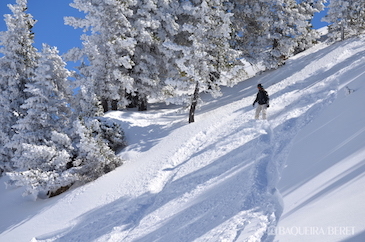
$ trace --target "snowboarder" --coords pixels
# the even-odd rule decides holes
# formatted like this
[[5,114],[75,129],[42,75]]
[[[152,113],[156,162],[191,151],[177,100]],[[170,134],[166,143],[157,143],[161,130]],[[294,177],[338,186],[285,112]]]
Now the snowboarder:
[[255,115],[255,119],[259,119],[260,112],[262,112],[262,118],[265,119],[266,119],[266,110],[269,106],[269,96],[267,92],[263,87],[261,84],[257,84],[258,92],[255,100],[253,104],[254,107],[256,102],[258,102],[259,105],[257,106]]

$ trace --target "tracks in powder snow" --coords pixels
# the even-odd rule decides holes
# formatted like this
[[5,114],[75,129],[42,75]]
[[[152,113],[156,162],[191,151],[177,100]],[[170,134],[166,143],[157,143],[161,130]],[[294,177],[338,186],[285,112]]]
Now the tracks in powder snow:
[[[174,131],[170,136],[171,140],[176,135],[185,134],[185,142],[173,150],[168,157],[162,153],[159,162],[164,163],[161,169],[150,182],[148,187],[154,198],[140,223],[124,234],[123,241],[140,234],[140,241],[150,241],[156,238],[176,238],[178,234],[184,233],[183,240],[204,240],[211,235],[204,234],[212,229],[221,227],[221,236],[228,237],[233,240],[242,233],[247,225],[252,223],[251,218],[255,217],[256,225],[261,227],[257,236],[262,236],[267,229],[268,219],[267,212],[260,211],[260,203],[264,198],[260,194],[266,194],[267,181],[266,168],[270,160],[270,147],[272,139],[272,131],[268,122],[252,120],[253,112],[251,107],[242,108],[244,101],[241,100],[227,107],[223,107],[211,113],[209,121],[191,124]],[[257,187],[251,187],[256,178],[260,180]],[[174,214],[168,211],[174,206]],[[195,129],[200,132],[194,133]]]
[[[238,112],[234,113],[224,112],[219,112],[225,109],[223,106],[220,110],[216,111],[219,115],[215,114],[210,118],[209,122],[191,124],[182,128],[172,135],[172,140],[175,135],[180,136],[180,132],[184,133],[186,137],[185,141],[177,147],[165,161],[164,167],[150,184],[151,191],[155,193],[159,192],[170,182],[185,176],[205,167],[226,154],[238,148],[256,137],[258,133],[253,132],[256,128],[246,124],[251,121]],[[191,127],[193,126],[201,126],[199,127]],[[194,130],[200,130],[197,132]]]
[[[161,169],[147,185],[151,194],[146,196],[146,202],[143,211],[139,210],[138,219],[130,222],[129,228],[120,229],[115,235],[125,241],[133,241],[128,238],[139,238],[138,241],[167,240],[171,239],[185,241],[207,241],[218,238],[226,239],[230,241],[244,241],[248,239],[261,240],[270,240],[270,232],[277,222],[282,210],[280,197],[275,188],[284,161],[288,152],[291,140],[302,125],[308,122],[308,110],[316,110],[316,104],[312,105],[309,99],[299,103],[288,103],[294,112],[289,114],[281,109],[273,112],[271,121],[260,121],[252,120],[253,112],[251,107],[242,107],[249,100],[242,100],[206,114],[210,118],[205,122],[199,122],[181,127],[170,134],[163,145],[171,148],[168,153],[163,153],[153,159],[161,164]],[[185,136],[184,140],[179,145],[173,142],[175,136]],[[276,100],[279,105],[281,100]],[[322,99],[326,97],[317,96]]]

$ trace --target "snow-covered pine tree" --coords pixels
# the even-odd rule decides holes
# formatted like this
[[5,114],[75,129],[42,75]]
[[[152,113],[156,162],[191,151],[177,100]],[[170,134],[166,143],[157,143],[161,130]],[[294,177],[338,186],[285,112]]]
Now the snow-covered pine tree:
[[268,25],[272,23],[271,20],[270,5],[267,1],[235,0],[229,0],[229,10],[234,14],[232,18],[232,37],[230,41],[231,47],[241,52],[243,59],[254,65],[261,63],[266,57],[267,49],[270,45],[267,34]]
[[350,29],[355,29],[355,31],[354,35],[356,35],[363,34],[365,31],[365,1],[361,0],[354,0],[350,6],[349,10],[349,14],[350,18],[349,21],[349,25]]
[[76,182],[82,179],[76,169],[72,167],[73,156],[72,155],[73,148],[72,143],[68,135],[53,130],[49,135],[51,139],[42,141],[43,144],[34,144],[22,143],[22,154],[17,161],[21,164],[26,164],[27,168],[18,169],[7,173],[10,179],[9,185],[22,186],[26,189],[23,195],[31,195],[35,199],[38,197],[45,198],[59,194],[67,190]]
[[324,10],[327,0],[303,0],[299,1],[296,1],[298,5],[298,9],[299,13],[302,17],[301,17],[303,24],[297,27],[300,31],[301,34],[296,38],[297,44],[294,54],[296,54],[313,46],[317,42],[320,37],[320,35],[313,27],[311,23],[315,14]]
[[325,21],[331,24],[328,26],[329,32],[328,36],[332,39],[337,41],[340,37],[343,41],[345,37],[345,31],[348,27],[348,10],[350,3],[350,1],[338,0],[331,0],[327,14],[323,19]]
[[234,32],[231,42],[232,47],[241,51],[244,59],[252,64],[260,64],[269,69],[282,65],[287,57],[312,46],[318,36],[312,28],[310,23],[314,13],[323,9],[323,4],[324,0],[297,1],[293,0],[278,0],[274,1],[268,0],[255,1],[243,0],[230,0],[230,8],[234,15],[232,19]]
[[329,37],[335,41],[340,39],[343,40],[348,37],[364,33],[365,29],[365,25],[364,21],[365,17],[365,2],[362,0],[331,0],[329,5],[329,9],[327,15],[322,19],[327,22],[330,23],[329,28]]
[[73,89],[76,90],[74,94],[72,99],[71,104],[73,110],[73,121],[79,117],[88,117],[103,116],[103,109],[100,101],[96,94],[94,83],[93,79],[91,77],[87,77],[76,73],[72,76],[76,79],[72,83]]
[[133,106],[138,106],[139,111],[147,110],[147,97],[159,99],[164,81],[169,74],[169,61],[172,57],[170,52],[166,51],[163,46],[163,42],[170,38],[175,34],[178,27],[175,21],[175,17],[173,13],[173,1],[157,0],[138,0],[133,9],[134,14],[130,17],[130,21],[135,31],[135,38],[137,42],[135,48],[135,52],[132,58],[135,64],[130,72],[131,76],[134,80],[134,87],[135,91],[132,95],[132,100],[136,100]]
[[50,136],[52,131],[62,132],[69,124],[71,113],[70,108],[68,104],[71,98],[71,92],[68,78],[71,73],[65,68],[66,64],[60,57],[56,48],[51,48],[47,45],[43,45],[43,49],[39,61],[39,65],[35,70],[34,82],[26,84],[25,92],[29,94],[22,107],[27,113],[17,121],[13,128],[16,132],[11,141],[7,146],[17,151],[12,159],[16,167],[27,169],[34,168],[34,166],[29,166],[25,163],[19,161],[22,155],[22,144],[43,145],[46,140],[50,140]]
[[[179,30],[171,41],[166,41],[164,45],[167,48],[174,51],[174,64],[178,75],[167,79],[165,90],[173,96],[166,101],[178,104],[188,104],[190,108],[189,122],[194,122],[194,112],[199,99],[199,92],[209,92],[213,96],[220,96],[220,91],[221,79],[217,79],[212,82],[209,75],[214,72],[219,73],[226,71],[231,67],[230,62],[234,60],[228,42],[230,35],[230,18],[232,14],[227,12],[223,5],[223,1],[217,0],[204,0],[202,1],[186,1],[180,2],[181,6],[177,12],[177,22],[180,26]],[[233,85],[234,83],[229,82],[225,85]]]
[[103,107],[105,112],[109,110],[110,104],[114,111],[117,107],[117,102],[122,107],[127,105],[126,94],[133,93],[133,78],[130,77],[130,71],[134,64],[131,57],[133,55],[136,42],[133,37],[133,29],[128,19],[133,13],[130,8],[137,2],[132,0],[125,1],[117,0],[95,0],[91,1],[87,0],[75,0],[70,5],[86,14],[84,19],[69,17],[65,17],[65,23],[76,28],[82,28],[86,33],[82,35],[83,45],[83,49],[73,49],[66,55],[68,60],[82,60],[84,64],[79,67],[80,72],[87,81],[92,81],[94,88],[93,88]]
[[268,27],[266,33],[270,42],[271,51],[265,52],[269,55],[263,59],[264,67],[265,65],[268,69],[275,68],[285,63],[285,61],[294,51],[297,45],[296,40],[298,36],[298,32],[297,27],[303,26],[303,19],[300,15],[298,11],[297,5],[295,0],[284,0],[280,1],[268,1],[267,4],[272,4],[270,8],[270,21],[267,25]]
[[47,45],[43,45],[43,49],[39,61],[38,66],[35,70],[34,82],[26,84],[25,92],[29,94],[22,107],[27,113],[21,117],[13,127],[16,133],[7,147],[15,150],[12,162],[17,169],[9,174],[13,183],[25,186],[27,193],[33,194],[44,193],[58,189],[62,187],[71,185],[74,181],[68,181],[62,174],[66,171],[71,160],[73,150],[70,138],[63,132],[69,128],[71,113],[69,105],[71,94],[68,78],[70,75],[69,71],[65,68],[66,64],[60,57],[56,48],[52,48]]
[[74,139],[75,155],[72,165],[74,170],[80,177],[80,182],[85,183],[94,180],[103,175],[113,170],[123,163],[120,157],[116,156],[114,151],[111,149],[103,136],[104,132],[101,128],[102,125],[100,121],[94,118],[87,118],[85,119],[81,119],[74,121],[74,134],[78,136]]
[[313,45],[319,36],[312,28],[311,21],[315,12],[318,12],[324,8],[323,1],[303,1],[300,3],[294,0],[280,0],[278,1],[268,1],[267,4],[271,4],[269,14],[270,12],[270,22],[267,23],[268,29],[266,35],[270,41],[271,50],[268,53],[268,57],[264,59],[263,63],[268,68],[275,68],[285,63],[286,59],[295,53],[305,50]]
[[28,113],[18,121],[14,128],[17,132],[9,145],[16,150],[13,160],[16,170],[8,173],[11,184],[25,187],[25,195],[31,195],[35,197],[48,197],[57,195],[67,190],[75,183],[82,184],[95,179],[118,166],[122,163],[110,147],[116,149],[125,144],[124,134],[120,127],[112,122],[100,121],[96,118],[81,118],[83,122],[71,120],[77,115],[72,115],[70,106],[71,90],[69,79],[70,72],[65,68],[66,64],[58,54],[57,49],[44,45],[38,67],[35,72],[34,83],[27,83],[25,91],[29,93],[29,97],[22,106]]
[[32,29],[36,21],[33,18],[31,14],[27,13],[27,0],[17,0],[15,5],[7,5],[13,13],[5,15],[5,20],[7,27],[7,31],[0,33],[0,51],[4,56],[0,58],[0,121],[1,128],[0,141],[0,175],[2,170],[11,170],[12,165],[10,161],[13,155],[13,150],[4,146],[12,139],[14,133],[12,126],[21,118],[26,114],[22,106],[27,97],[27,93],[24,91],[26,84],[31,82],[34,76],[34,71],[37,65],[38,54],[36,49],[33,46],[34,35]]

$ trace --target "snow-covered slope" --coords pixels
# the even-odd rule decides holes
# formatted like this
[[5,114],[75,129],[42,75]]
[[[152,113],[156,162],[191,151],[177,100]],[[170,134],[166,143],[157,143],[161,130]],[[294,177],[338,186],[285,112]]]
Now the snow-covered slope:
[[[21,197],[21,189],[6,190],[1,186],[0,206],[1,210],[0,241],[216,241],[348,241],[365,239],[364,212],[365,193],[362,189],[364,183],[365,131],[365,114],[362,106],[365,93],[365,38],[357,38],[329,46],[321,44],[289,60],[285,66],[240,83],[232,88],[224,88],[222,97],[215,100],[207,96],[203,97],[204,103],[196,115],[196,123],[187,124],[187,114],[179,112],[179,107],[153,104],[148,112],[111,112],[106,116],[121,123],[128,137],[129,146],[119,154],[126,160],[124,165],[95,181],[51,199],[34,201]],[[254,112],[252,105],[258,83],[262,83],[269,93],[271,98],[267,121],[253,120]]]

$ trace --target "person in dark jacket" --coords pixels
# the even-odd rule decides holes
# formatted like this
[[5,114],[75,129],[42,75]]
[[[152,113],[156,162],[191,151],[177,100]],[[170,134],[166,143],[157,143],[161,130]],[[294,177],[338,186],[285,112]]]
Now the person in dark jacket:
[[258,92],[255,100],[253,104],[254,107],[256,102],[258,103],[257,109],[256,107],[255,119],[259,119],[259,116],[262,111],[262,119],[266,119],[266,110],[269,106],[269,96],[266,90],[265,90],[261,84],[257,84]]

